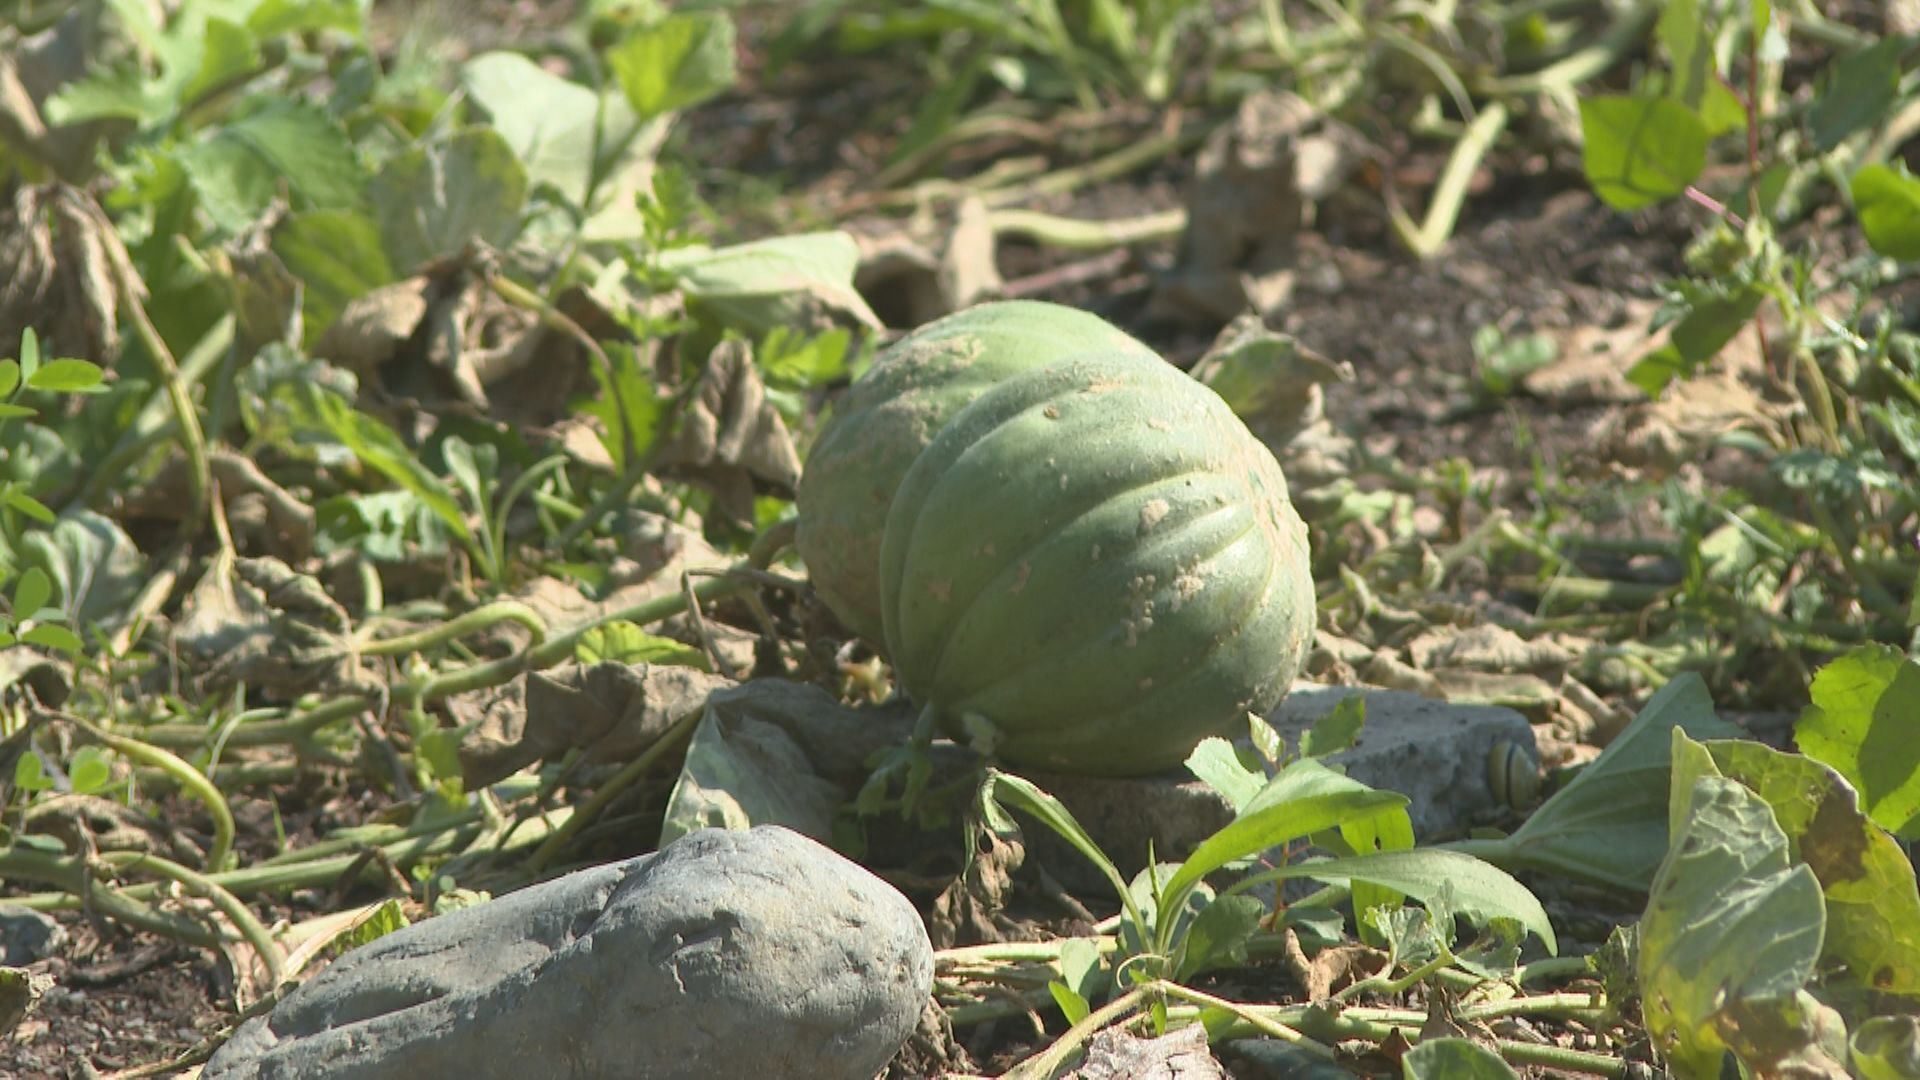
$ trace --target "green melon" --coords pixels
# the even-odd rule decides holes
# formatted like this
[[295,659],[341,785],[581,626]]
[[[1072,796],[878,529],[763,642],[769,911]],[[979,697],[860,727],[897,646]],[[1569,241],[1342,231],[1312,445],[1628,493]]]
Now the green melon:
[[852,386],[811,448],[797,493],[798,527],[795,543],[816,591],[847,627],[876,646],[884,646],[877,576],[881,538],[894,491],[916,457],[953,415],[995,384],[1014,374],[1078,354],[1096,352],[1158,358],[1148,347],[1097,316],[1071,307],[1042,301],[1016,300],[983,303],[929,323],[890,345]]
[[956,738],[986,744],[1011,765],[1106,775],[1139,775],[1177,766],[1205,736],[1243,732],[1246,714],[1271,710],[1302,668],[1315,624],[1307,535],[1276,460],[1215,393],[1157,357],[1116,354],[1063,361],[1004,379],[949,421],[903,477],[887,519],[880,565],[883,628],[890,659],[908,695]]

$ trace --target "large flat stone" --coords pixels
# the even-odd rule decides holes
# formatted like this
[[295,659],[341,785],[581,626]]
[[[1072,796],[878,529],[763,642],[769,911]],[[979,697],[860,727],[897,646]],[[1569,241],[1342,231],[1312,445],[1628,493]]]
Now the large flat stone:
[[407,927],[344,955],[262,1017],[250,1021],[208,1062],[204,1080],[353,1076],[359,1080],[585,1078],[817,1077],[871,1080],[910,1035],[932,988],[932,949],[916,909],[892,887],[829,849],[788,829],[770,826],[739,832],[697,830],[650,856],[579,872]]

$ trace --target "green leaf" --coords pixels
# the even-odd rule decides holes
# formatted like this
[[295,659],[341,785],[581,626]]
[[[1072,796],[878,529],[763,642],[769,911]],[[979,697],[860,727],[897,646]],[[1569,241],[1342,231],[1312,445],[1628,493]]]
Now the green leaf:
[[1808,109],[1808,124],[1814,138],[1814,150],[1823,155],[1858,131],[1866,130],[1891,115],[1901,74],[1900,61],[1911,40],[1901,35],[1889,35],[1868,46],[1833,59],[1823,77],[1821,88]]
[[[1788,841],[1767,804],[1737,781],[1705,774],[1683,789],[1677,762],[1674,774],[1678,827],[1656,875],[1640,930],[1638,970],[1646,1027],[1683,1078],[1716,1078],[1728,1046],[1719,1029],[1725,1013],[1735,1002],[1791,997],[1804,987],[1815,971],[1825,927],[1825,910],[1818,881],[1808,867],[1790,865]],[[1675,762],[1686,735],[1673,733]]]
[[379,228],[369,216],[356,210],[315,210],[290,215],[274,229],[270,243],[274,252],[303,286],[302,307],[306,343],[313,342],[330,327],[347,304],[395,280],[385,252]]
[[44,765],[37,751],[29,749],[16,760],[13,779],[14,787],[24,791],[43,791],[53,788],[53,780],[46,774]]
[[69,511],[47,528],[30,532],[20,541],[25,563],[44,569],[56,585],[57,604],[65,611],[67,620],[73,627],[113,629],[124,625],[131,616],[129,603],[151,577],[145,558],[118,522],[92,510]]
[[27,383],[32,389],[51,392],[77,393],[90,391],[100,386],[103,376],[101,368],[95,364],[82,359],[63,358],[50,361],[42,365]]
[[1341,752],[1352,747],[1364,727],[1365,719],[1365,697],[1356,693],[1347,695],[1336,702],[1333,708],[1316,719],[1308,732],[1303,734],[1300,741],[1300,752],[1305,757],[1320,757]]
[[1668,95],[1690,110],[1699,112],[1708,92],[1708,86],[1716,80],[1711,37],[1703,23],[1697,0],[1671,0],[1663,6],[1656,28],[1656,36],[1667,51],[1673,71]]
[[1920,740],[1914,737],[1915,718],[1920,716],[1920,662],[1891,647],[1874,644],[1859,647],[1822,668],[1813,678],[1810,703],[1795,725],[1796,745],[1808,756],[1833,768],[1858,791],[1868,817],[1890,832],[1911,839],[1920,837]]
[[1090,1008],[1088,1000],[1058,980],[1050,980],[1047,984],[1047,989],[1069,1024],[1077,1024],[1089,1014]]
[[882,324],[852,284],[860,253],[852,236],[840,230],[774,237],[724,248],[686,247],[662,253],[661,265],[679,276],[688,298],[713,313],[721,322],[759,338],[778,326],[810,325],[824,316],[841,315],[875,330]]
[[588,664],[610,661],[629,665],[652,664],[689,667],[704,671],[711,670],[708,659],[702,651],[677,641],[648,633],[638,625],[622,619],[595,626],[580,637],[575,649],[575,658],[579,663]]
[[1226,799],[1238,811],[1254,798],[1269,781],[1266,773],[1249,765],[1229,742],[1219,737],[1209,737],[1202,740],[1184,761],[1188,770]]
[[8,419],[33,417],[39,414],[31,407],[16,405],[9,403],[0,403],[0,420]]
[[1397,793],[1377,791],[1307,758],[1285,766],[1238,814],[1235,820],[1200,843],[1167,884],[1165,906],[1176,911],[1185,901],[1185,897],[1205,876],[1231,863],[1303,837],[1337,827],[1342,822],[1371,817],[1385,808],[1406,806],[1407,798]]
[[1664,97],[1596,96],[1582,98],[1579,102],[1584,142],[1583,159],[1586,176],[1597,194],[1613,208],[1624,211],[1642,208],[1681,194],[1705,168],[1708,134],[1701,118],[1679,102]]
[[392,157],[368,185],[368,200],[392,268],[408,275],[429,261],[457,254],[476,239],[498,249],[508,246],[519,232],[528,190],[527,173],[500,132],[488,127],[475,126],[461,129],[443,141],[413,147]]
[[1650,699],[1627,729],[1565,786],[1543,803],[1516,832],[1502,839],[1466,841],[1451,845],[1507,866],[1525,866],[1636,891],[1645,891],[1667,850],[1670,731],[1677,727],[1696,738],[1736,738],[1744,732],[1718,718],[1703,680],[1692,672],[1676,677]]
[[15,488],[6,490],[4,497],[0,499],[5,505],[43,524],[52,525],[57,518],[52,510],[22,490]]
[[1450,1036],[1424,1039],[1402,1057],[1402,1067],[1405,1080],[1518,1080],[1517,1074],[1500,1056],[1465,1038]]
[[246,18],[246,26],[262,39],[291,33],[327,30],[342,31],[358,39],[364,35],[367,3],[363,0],[262,0]]
[[349,928],[341,932],[335,941],[343,949],[353,949],[370,943],[410,924],[399,899],[389,898]]
[[1532,892],[1501,869],[1472,856],[1436,847],[1411,850],[1381,851],[1344,858],[1307,861],[1254,875],[1232,886],[1235,893],[1258,882],[1305,878],[1335,883],[1365,882],[1412,897],[1429,907],[1468,915],[1483,923],[1496,918],[1511,919],[1540,938],[1550,953],[1557,953],[1557,938],[1544,908]]
[[53,623],[43,623],[32,627],[20,635],[20,640],[25,643],[50,648],[71,655],[76,655],[84,650],[84,643],[78,635],[65,626]]
[[321,387],[307,385],[299,400],[306,424],[325,430],[364,464],[377,471],[420,500],[462,543],[472,544],[474,536],[461,509],[444,483],[414,456],[394,431],[375,419],[360,412],[339,395]]
[[293,209],[348,207],[358,202],[363,178],[353,147],[339,127],[317,107],[291,100],[278,100],[174,152],[208,215],[227,232],[238,232],[256,220],[284,190],[291,193]]
[[21,375],[30,383],[41,362],[39,342],[36,331],[30,326],[22,331],[18,360]]
[[1227,895],[1214,898],[1204,906],[1188,928],[1182,940],[1179,963],[1175,978],[1183,982],[1204,971],[1219,967],[1244,964],[1246,960],[1246,945],[1258,931],[1260,921],[1266,912],[1266,905],[1257,898],[1244,895]]
[[12,600],[12,611],[15,619],[31,619],[46,606],[53,593],[51,580],[43,569],[36,566],[27,569],[15,584]]
[[77,794],[92,794],[105,788],[112,780],[110,760],[106,751],[99,747],[89,746],[78,750],[69,764],[68,773],[72,790]]
[[641,121],[622,94],[610,91],[604,95],[552,73],[517,52],[492,52],[471,59],[461,68],[461,81],[468,94],[484,111],[524,165],[530,185],[550,187],[572,206],[596,215],[583,227],[588,236],[635,240],[644,230],[632,195],[645,189],[653,170],[653,157],[667,130],[666,121]]
[[989,768],[980,790],[980,806],[989,825],[1002,832],[1013,824],[1005,815],[1004,807],[1011,806],[1039,820],[1068,842],[1099,870],[1127,906],[1132,907],[1129,887],[1117,868],[1066,808],[1055,798],[1024,778]]
[[1851,198],[1869,244],[1878,254],[1904,261],[1920,259],[1920,182],[1909,173],[1904,162],[1897,162],[1895,166],[1880,164],[1867,165],[1854,174],[1850,186]]
[[46,118],[50,123],[63,126],[76,125],[95,120],[131,120],[143,127],[171,116],[177,103],[165,87],[148,81],[137,68],[127,67],[99,68],[60,88],[47,98],[44,109]]
[[260,67],[262,59],[257,39],[248,29],[224,18],[212,17],[205,20],[198,36],[200,62],[197,68],[176,93],[176,100],[182,104],[192,103],[217,88],[243,78]]
[[1670,330],[1667,343],[1644,356],[1629,371],[1626,378],[1651,396],[1658,396],[1673,380],[1693,377],[1723,349],[1752,319],[1767,295],[1757,285],[1741,284],[1730,288],[1716,284],[1691,292],[1686,298],[1686,311]]
[[1875,1016],[1858,1025],[1850,1041],[1851,1062],[1862,1080],[1915,1080],[1920,1077],[1920,1016]]
[[21,368],[19,362],[12,358],[0,359],[0,399],[12,395],[21,383]]
[[1797,861],[1808,866],[1819,881],[1826,901],[1827,931],[1823,947],[1823,971],[1844,966],[1861,983],[1882,992],[1920,999],[1920,898],[1912,866],[1895,840],[1861,813],[1856,793],[1837,772],[1815,760],[1745,740],[1715,740],[1704,743],[1720,773],[1744,784],[1769,803]]
[[737,80],[735,27],[724,11],[675,14],[651,26],[640,28],[606,52],[606,60],[634,109],[641,117],[650,118],[696,105],[732,87]]

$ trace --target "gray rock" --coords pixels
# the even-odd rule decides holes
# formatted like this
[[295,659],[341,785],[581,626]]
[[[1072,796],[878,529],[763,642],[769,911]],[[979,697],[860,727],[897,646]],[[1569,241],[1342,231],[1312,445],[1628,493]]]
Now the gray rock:
[[[1499,803],[1488,781],[1488,756],[1496,739],[1513,740],[1537,765],[1538,755],[1530,725],[1517,711],[1498,707],[1455,704],[1409,693],[1375,688],[1329,687],[1300,683],[1268,718],[1294,749],[1310,726],[1347,695],[1365,696],[1366,720],[1354,747],[1328,759],[1368,786],[1405,793],[1416,837],[1423,843],[1462,831]],[[1061,801],[1123,872],[1130,875],[1145,867],[1149,847],[1163,861],[1181,861],[1203,840],[1233,819],[1229,802],[1183,768],[1152,777],[1107,778],[1035,773],[1029,778]],[[1106,891],[1109,887],[1087,861],[1045,827],[1023,821],[1023,833],[1032,851],[1069,889]]]
[[1489,783],[1488,759],[1496,740],[1512,741],[1538,765],[1538,753],[1531,726],[1522,714],[1504,707],[1452,703],[1407,692],[1368,688],[1297,685],[1269,719],[1291,745],[1341,700],[1355,694],[1363,695],[1366,707],[1365,722],[1354,747],[1327,759],[1343,766],[1349,776],[1373,787],[1405,794],[1416,837],[1423,843],[1463,831],[1482,815],[1502,805]]
[[932,949],[913,905],[890,886],[814,841],[771,825],[742,832],[699,830],[646,857],[580,872],[413,925],[346,954],[264,1016],[250,1021],[208,1062],[204,1080],[354,1076],[357,1080],[527,1078],[874,1077],[911,1033],[932,987]]
[[19,905],[0,903],[0,966],[24,966],[51,956],[65,947],[68,937],[64,928],[49,915]]

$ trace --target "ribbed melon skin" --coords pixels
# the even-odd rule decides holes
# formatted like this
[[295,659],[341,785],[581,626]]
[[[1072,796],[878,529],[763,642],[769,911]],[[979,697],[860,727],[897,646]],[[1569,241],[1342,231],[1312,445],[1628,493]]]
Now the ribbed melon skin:
[[1153,350],[1097,316],[1068,306],[1038,300],[984,302],[927,324],[889,346],[850,389],[810,451],[797,493],[798,525],[795,543],[816,591],[847,627],[876,646],[884,646],[878,579],[879,555],[888,509],[900,481],[919,454],[951,417],[995,384],[1019,372],[1084,353],[1118,353],[1154,357]]
[[1117,353],[1058,362],[1004,379],[952,418],[907,470],[888,514],[880,561],[882,624],[890,658],[910,698],[933,710],[948,734],[964,739],[970,714],[998,729],[998,756],[1012,765],[1109,775],[1137,775],[1175,767],[1207,735],[1239,733],[1248,711],[1265,712],[1278,702],[1303,665],[1315,622],[1306,528],[1292,506],[1279,464],[1216,394],[1159,358]]

